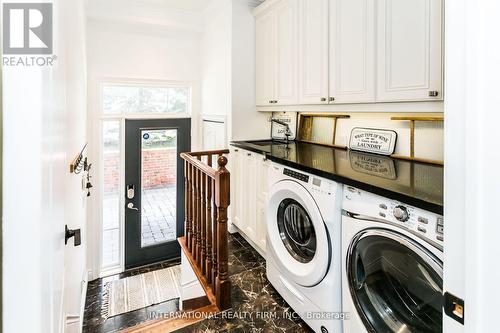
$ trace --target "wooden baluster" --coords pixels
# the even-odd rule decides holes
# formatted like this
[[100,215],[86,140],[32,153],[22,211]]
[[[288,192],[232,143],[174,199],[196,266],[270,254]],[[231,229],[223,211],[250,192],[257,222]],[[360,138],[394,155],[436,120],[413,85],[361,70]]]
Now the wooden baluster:
[[[198,267],[201,267],[200,262],[201,264],[201,235],[202,237],[201,230],[202,232],[201,223],[202,216],[201,213],[201,204],[202,206],[201,197],[201,181],[203,173],[203,171],[202,170],[198,170],[197,183],[197,200],[196,204],[197,216],[197,224],[196,253],[196,257],[195,259],[197,263]],[[200,161],[201,161],[201,157],[200,155],[196,157]]]
[[216,197],[215,193],[217,185],[216,180],[212,180],[212,202],[213,210],[212,215],[213,213],[212,226],[212,290],[216,291],[215,290],[216,284],[216,279],[218,275],[217,256],[218,256],[217,237],[217,214]]
[[225,167],[227,164],[227,158],[221,155],[218,159],[218,171],[216,177],[217,184],[216,193],[217,217],[217,245],[218,249],[217,258],[217,268],[218,274],[216,280],[216,286],[215,290],[217,305],[221,310],[228,309],[231,305],[231,295],[230,282],[228,278],[228,250],[227,209],[230,203],[230,175],[228,171]]
[[[206,178],[206,234],[206,247],[205,270],[205,275],[207,279],[207,283],[210,284],[212,283],[212,256],[211,258],[212,250],[212,208],[211,210],[212,202],[212,178],[208,176]],[[212,155],[207,155],[207,164],[212,168]]]
[[206,253],[206,183],[207,175],[203,172],[200,181],[200,191],[201,195],[200,206],[200,228],[201,248],[199,261],[198,265],[200,269],[202,274],[205,275],[206,273],[205,261],[206,259],[205,255]]
[[197,242],[196,242],[198,235],[198,227],[197,204],[197,185],[198,169],[193,166],[192,174],[193,178],[192,183],[192,196],[193,194],[192,203],[192,212],[193,216],[192,229],[193,229],[192,234],[192,238],[191,253],[193,257],[193,259],[196,259],[197,247]]
[[191,246],[190,242],[191,234],[191,217],[190,219],[191,211],[190,204],[191,196],[190,173],[191,165],[186,161],[184,161],[185,186],[185,234],[186,244],[189,250]]

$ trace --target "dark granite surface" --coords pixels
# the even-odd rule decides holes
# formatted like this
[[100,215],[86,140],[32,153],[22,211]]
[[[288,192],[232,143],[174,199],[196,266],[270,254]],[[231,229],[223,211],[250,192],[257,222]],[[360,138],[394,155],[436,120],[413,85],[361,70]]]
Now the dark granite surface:
[[349,185],[423,209],[439,214],[443,214],[443,167],[441,166],[395,159],[389,157],[334,148],[315,144],[300,142],[292,142],[287,146],[281,142],[271,141],[240,141],[231,143],[233,146],[259,153],[265,154],[269,160],[293,168],[335,181]]
[[[229,273],[232,286],[232,308],[220,314],[215,318],[206,319],[176,331],[180,333],[219,332],[291,332],[304,333],[312,331],[295,313],[271,285],[266,276],[265,261],[238,233],[229,235]],[[178,300],[163,303],[106,319],[101,317],[104,286],[106,282],[116,279],[168,267],[180,262],[165,262],[154,265],[129,271],[107,278],[91,281],[88,286],[84,316],[83,333],[98,333],[117,332],[122,329],[134,326],[150,319],[152,311],[159,316],[178,310]],[[265,313],[272,313],[272,318],[259,317],[256,312]]]

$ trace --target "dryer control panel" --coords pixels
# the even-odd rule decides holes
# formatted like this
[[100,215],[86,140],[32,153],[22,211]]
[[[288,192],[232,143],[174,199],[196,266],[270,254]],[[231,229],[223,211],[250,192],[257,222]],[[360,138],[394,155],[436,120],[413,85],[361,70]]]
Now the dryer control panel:
[[344,186],[343,205],[343,209],[350,213],[364,216],[382,222],[386,222],[397,225],[412,232],[420,237],[442,245],[444,238],[444,221],[442,216],[419,208],[414,207],[398,201],[387,198],[349,186]]

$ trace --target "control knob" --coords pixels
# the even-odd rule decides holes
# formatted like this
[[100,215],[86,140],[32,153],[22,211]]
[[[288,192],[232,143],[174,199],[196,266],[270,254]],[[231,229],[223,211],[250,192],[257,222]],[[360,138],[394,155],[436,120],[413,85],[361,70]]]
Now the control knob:
[[399,205],[394,208],[393,213],[394,216],[398,221],[405,222],[409,219],[409,214],[407,208],[401,205]]

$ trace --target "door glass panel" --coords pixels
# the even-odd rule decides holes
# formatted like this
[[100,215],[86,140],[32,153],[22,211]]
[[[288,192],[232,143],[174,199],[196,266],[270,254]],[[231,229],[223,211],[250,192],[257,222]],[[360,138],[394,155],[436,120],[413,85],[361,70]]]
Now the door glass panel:
[[103,176],[102,217],[102,245],[102,266],[105,267],[119,264],[119,232],[120,210],[119,198],[120,198],[119,190],[120,180],[120,125],[119,121],[104,121],[102,128],[102,152],[103,168],[101,171]]
[[316,249],[316,239],[315,230],[311,220],[306,210],[296,200],[290,199],[285,199],[279,204],[277,217],[278,225],[278,229],[280,233],[280,237],[289,253],[297,260],[302,263],[308,263],[313,259]]
[[176,233],[176,201],[177,195],[176,191],[177,177],[177,129],[151,129],[149,130],[141,130],[141,205],[141,247],[151,246],[157,244],[175,240],[177,236]]
[[429,262],[436,261],[430,253],[424,257],[416,253],[402,243],[390,238],[378,235],[364,237],[354,245],[348,264],[348,274],[351,293],[358,311],[366,326],[377,332],[442,332],[442,276],[432,268]]

